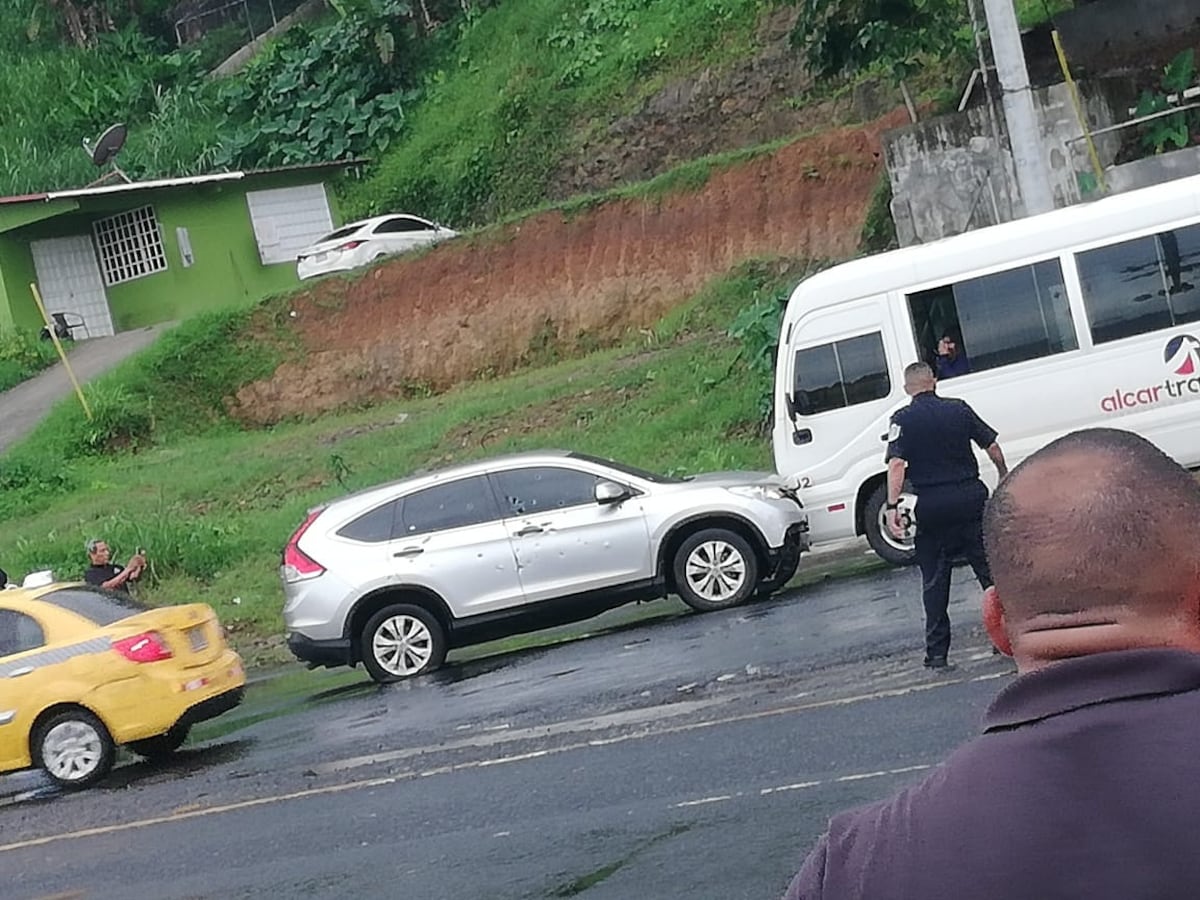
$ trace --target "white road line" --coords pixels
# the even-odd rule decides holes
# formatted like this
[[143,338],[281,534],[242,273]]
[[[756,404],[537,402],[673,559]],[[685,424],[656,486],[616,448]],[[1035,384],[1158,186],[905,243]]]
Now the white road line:
[[733,799],[733,795],[720,795],[718,796],[708,797],[697,800],[683,802],[675,804],[675,808],[679,808],[692,807],[727,801]]

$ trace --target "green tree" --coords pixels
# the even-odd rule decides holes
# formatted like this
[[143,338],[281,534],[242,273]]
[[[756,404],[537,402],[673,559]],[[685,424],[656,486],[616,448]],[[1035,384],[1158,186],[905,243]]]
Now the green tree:
[[964,0],[800,0],[803,8],[791,34],[792,44],[802,50],[809,68],[816,77],[824,79],[852,72],[880,70],[900,84],[930,59],[944,59],[970,52],[972,36]]

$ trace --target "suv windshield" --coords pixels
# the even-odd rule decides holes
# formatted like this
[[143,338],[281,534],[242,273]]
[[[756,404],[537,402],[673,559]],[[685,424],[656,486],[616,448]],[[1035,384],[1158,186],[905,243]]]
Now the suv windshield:
[[86,618],[100,626],[106,626],[151,608],[127,595],[98,588],[78,586],[56,590],[38,597],[39,601],[47,602]]
[[631,476],[654,483],[682,483],[684,479],[654,473],[608,459],[577,452],[568,453],[568,458],[586,461],[602,465]]

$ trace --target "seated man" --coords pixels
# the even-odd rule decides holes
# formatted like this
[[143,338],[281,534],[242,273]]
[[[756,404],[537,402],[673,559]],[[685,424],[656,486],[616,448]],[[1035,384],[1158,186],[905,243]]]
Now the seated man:
[[1019,676],[1001,690],[985,716],[982,735],[958,749],[925,779],[883,802],[835,816],[788,891],[788,900],[887,898],[959,900],[1183,898],[1196,896],[1200,867],[1193,827],[1200,794],[1200,572],[1195,550],[1200,538],[1200,488],[1189,473],[1140,436],[1111,429],[1089,429],[1064,436],[1032,455],[1000,484],[984,512],[984,539],[995,584],[984,596],[983,623],[996,646],[1015,659]]
[[130,558],[125,567],[110,563],[111,553],[106,541],[94,538],[87,541],[86,548],[91,564],[84,574],[84,579],[87,583],[108,589],[129,593],[129,583],[139,578],[146,564],[144,556],[140,550]]
[[961,351],[959,339],[954,332],[948,331],[943,334],[938,343],[935,370],[936,377],[941,380],[970,373],[970,364],[965,354]]

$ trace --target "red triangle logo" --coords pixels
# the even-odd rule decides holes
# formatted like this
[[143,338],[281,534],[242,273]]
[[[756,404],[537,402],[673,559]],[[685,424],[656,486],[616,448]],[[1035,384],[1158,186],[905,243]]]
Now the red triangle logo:
[[1195,358],[1194,353],[1190,353],[1185,363],[1180,368],[1176,370],[1176,373],[1180,375],[1190,375],[1194,373],[1196,369],[1195,364]]

